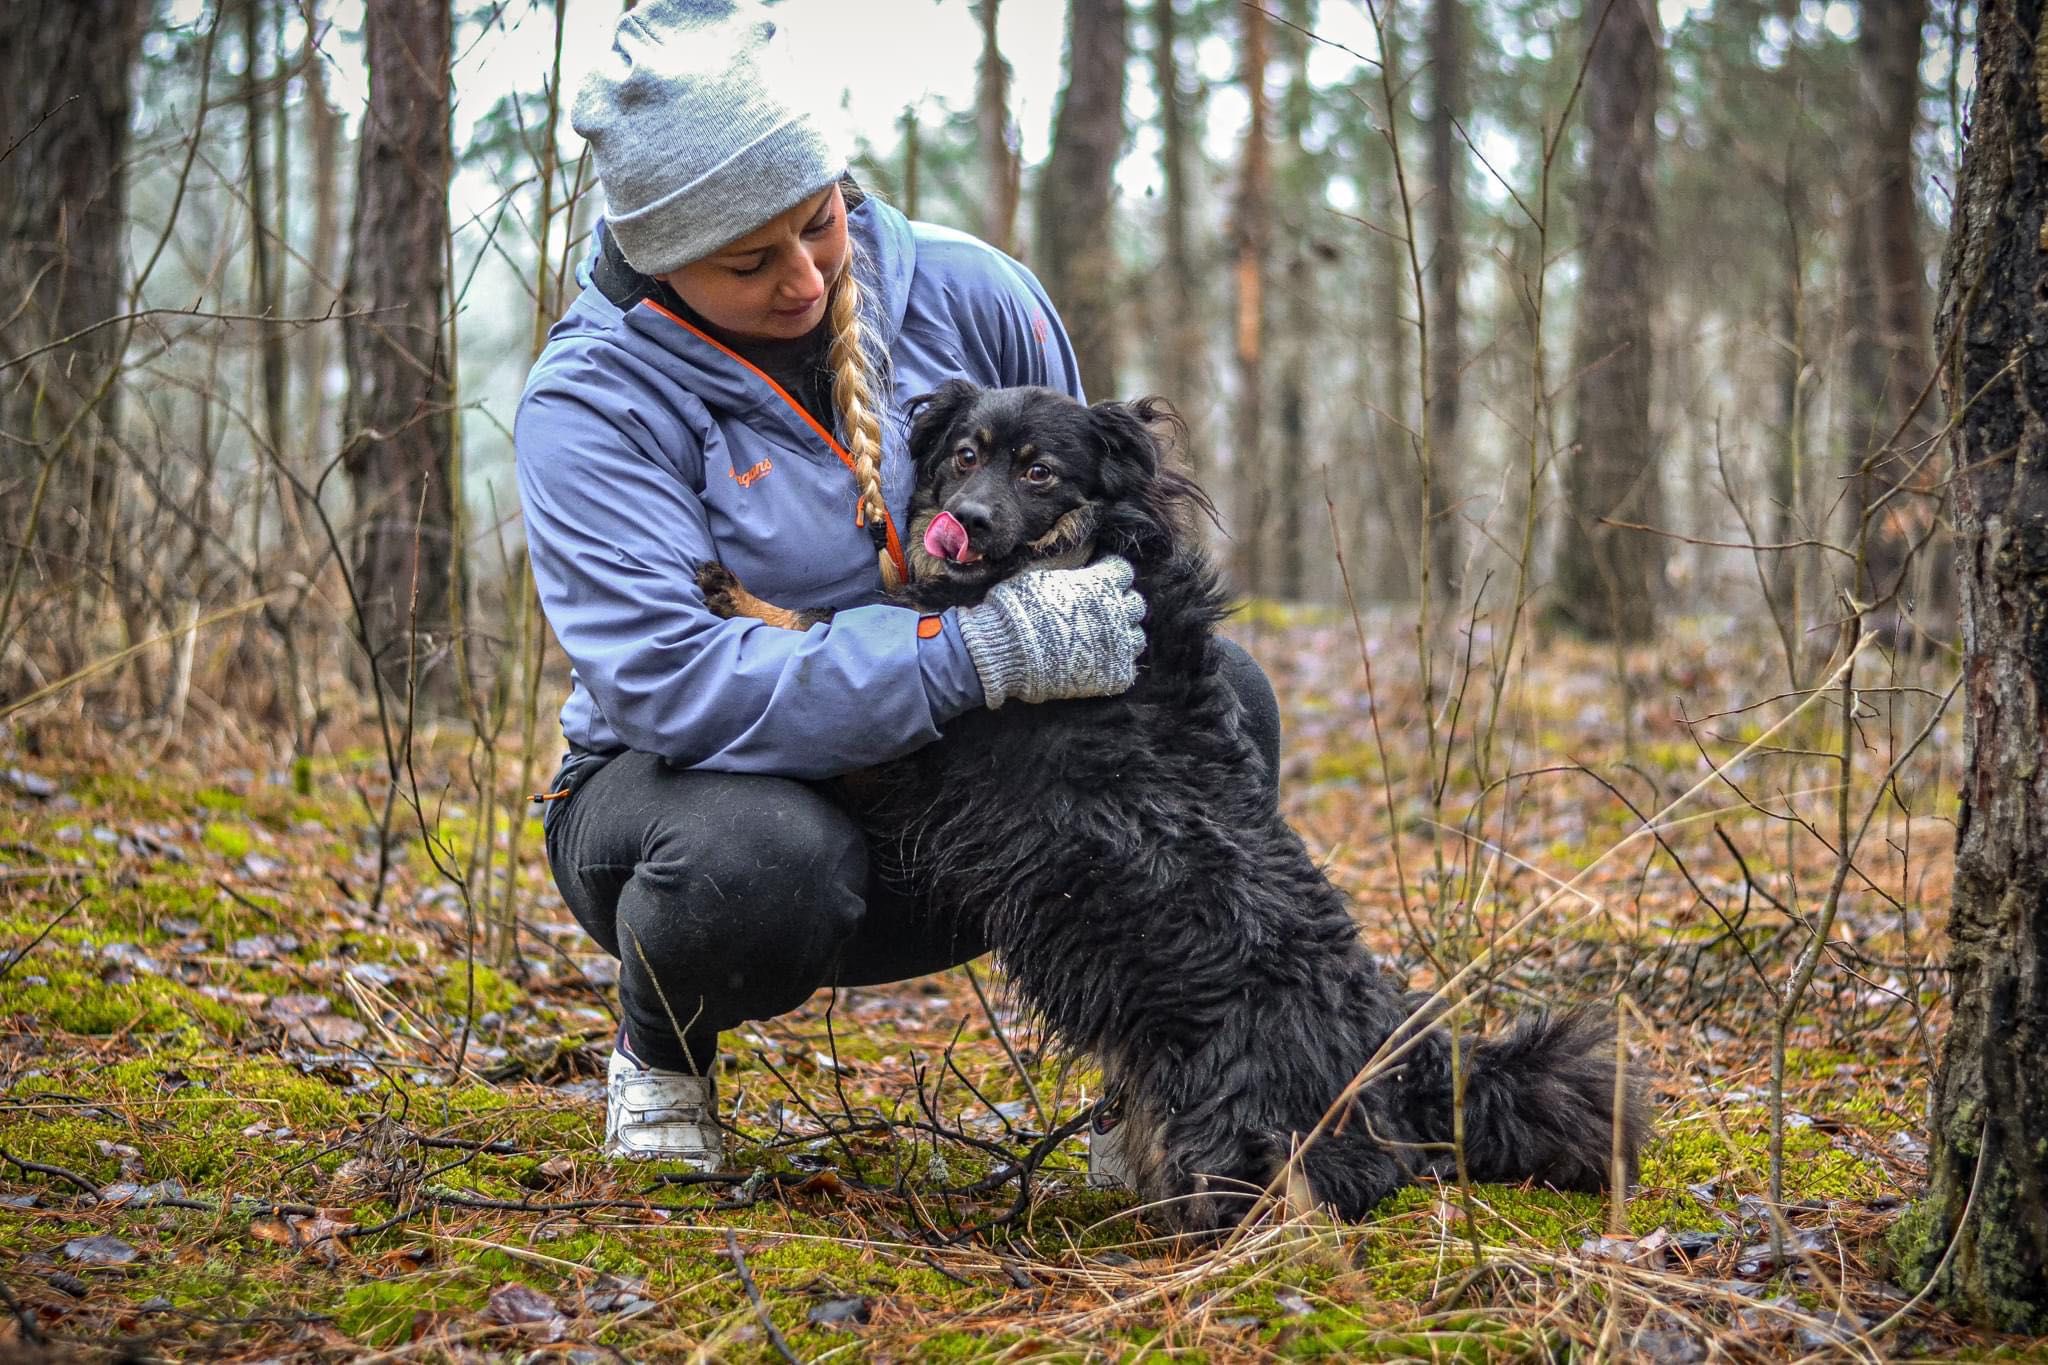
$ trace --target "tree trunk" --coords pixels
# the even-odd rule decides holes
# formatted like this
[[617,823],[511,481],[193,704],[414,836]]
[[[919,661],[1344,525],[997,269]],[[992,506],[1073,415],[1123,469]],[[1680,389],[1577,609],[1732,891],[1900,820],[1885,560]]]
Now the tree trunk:
[[1189,114],[1177,49],[1179,26],[1175,0],[1153,0],[1154,80],[1160,102],[1161,170],[1163,183],[1164,297],[1173,301],[1161,340],[1163,352],[1162,381],[1166,393],[1188,426],[1188,455],[1191,471],[1198,481],[1208,477],[1212,464],[1200,423],[1196,396],[1206,392],[1204,359],[1207,343],[1202,302],[1206,294],[1197,278],[1192,245]]
[[1273,592],[1283,600],[1300,601],[1309,597],[1306,517],[1311,443],[1309,415],[1310,361],[1316,346],[1316,277],[1313,236],[1315,207],[1323,201],[1323,190],[1306,143],[1313,96],[1307,73],[1309,34],[1314,23],[1313,0],[1288,0],[1284,35],[1289,77],[1282,108],[1286,152],[1285,201],[1291,219],[1285,278],[1285,335],[1278,379],[1277,442],[1272,461],[1272,502],[1274,509]]
[[2048,127],[2039,98],[2047,31],[2042,0],[1987,0],[1979,12],[1978,81],[1942,280],[1937,352],[1943,356],[1942,387],[1956,426],[1951,444],[1964,650],[1965,761],[1951,918],[1950,993],[1955,1006],[1932,1093],[1931,1190],[1898,1234],[1908,1276],[1921,1284],[1940,1267],[1937,1295],[1958,1312],[2004,1332],[2048,1332],[2048,762],[2044,762],[2044,704],[2048,704],[2048,360],[2037,340],[2048,328],[2048,166],[2037,153]]
[[[0,360],[10,360],[121,313],[131,69],[152,7],[148,0],[9,0],[0,6],[0,149],[7,191],[0,195]],[[69,581],[104,548],[111,498],[113,457],[102,436],[116,425],[116,390],[110,382],[124,328],[105,326],[0,374],[0,535],[6,537],[0,572],[30,536],[30,511],[38,481],[49,467],[33,540],[45,553],[45,579]]]
[[1555,613],[1563,623],[1590,637],[1640,640],[1653,636],[1665,546],[1655,534],[1604,523],[1659,526],[1662,519],[1657,453],[1650,447],[1651,315],[1657,298],[1654,207],[1651,185],[1656,146],[1655,115],[1660,64],[1656,12],[1646,0],[1587,6],[1589,37],[1595,40],[1583,90],[1591,142],[1584,196],[1584,267],[1573,353],[1576,395],[1575,448],[1565,471],[1566,517],[1557,551]]
[[424,672],[448,642],[454,579],[451,389],[445,325],[447,199],[451,160],[448,101],[451,21],[447,0],[368,0],[365,31],[371,94],[360,137],[350,256],[344,291],[350,314],[343,327],[349,386],[343,433],[344,463],[356,501],[355,579],[369,651],[380,676],[403,695],[413,666]]
[[[1898,602],[1916,547],[1928,542],[1939,511],[1939,478],[1927,446],[1935,431],[1926,405],[1914,412],[1933,368],[1925,343],[1928,326],[1913,143],[1919,120],[1921,37],[1928,15],[1927,0],[1863,0],[1858,45],[1862,178],[1868,194],[1851,215],[1857,231],[1848,254],[1855,296],[1852,300],[1850,463],[1853,511],[1865,552],[1858,600],[1878,606],[1876,626],[1895,637],[1907,606],[1924,609],[1925,622],[1946,637],[1953,617],[1953,575],[1940,573],[1931,580],[1935,601]],[[1929,547],[1945,559],[1947,545]]]
[[986,183],[982,205],[981,238],[999,249],[1014,254],[1017,248],[1014,238],[1021,183],[1021,163],[1015,131],[1009,115],[1009,82],[1012,69],[1001,53],[998,40],[999,0],[980,0],[976,7],[982,30],[982,50],[977,73],[977,132]]
[[1465,73],[1465,9],[1463,0],[1432,0],[1429,40],[1432,94],[1428,123],[1430,157],[1428,309],[1430,402],[1427,415],[1428,443],[1424,452],[1427,493],[1421,513],[1427,531],[1425,572],[1434,599],[1448,601],[1457,597],[1462,560],[1460,549],[1458,487],[1463,463],[1459,441],[1462,373],[1466,361],[1462,341],[1462,176],[1464,161],[1458,127],[1469,121]]
[[1262,457],[1266,274],[1271,230],[1271,168],[1269,138],[1269,103],[1265,89],[1268,43],[1266,14],[1255,5],[1242,8],[1241,76],[1250,104],[1233,211],[1235,262],[1235,351],[1238,381],[1232,413],[1233,500],[1232,507],[1233,568],[1238,591],[1249,594],[1267,591],[1264,545],[1270,501],[1267,470]]
[[[323,313],[335,298],[340,253],[339,232],[341,118],[328,99],[324,61],[316,45],[323,25],[317,0],[306,9],[306,36],[300,59],[307,142],[312,156],[313,221],[298,311],[306,317]],[[326,463],[318,441],[327,428],[326,380],[332,353],[333,323],[306,326],[299,331],[303,428],[308,434],[309,463],[317,468]]]
[[914,220],[919,216],[921,141],[921,128],[917,110],[914,104],[906,107],[899,119],[899,126],[902,144],[901,207],[905,216]]
[[1037,187],[1034,262],[1074,344],[1086,393],[1095,400],[1118,397],[1120,282],[1115,248],[1114,171],[1124,138],[1123,106],[1128,45],[1125,0],[1072,0],[1069,7],[1067,80],[1055,120],[1052,148]]

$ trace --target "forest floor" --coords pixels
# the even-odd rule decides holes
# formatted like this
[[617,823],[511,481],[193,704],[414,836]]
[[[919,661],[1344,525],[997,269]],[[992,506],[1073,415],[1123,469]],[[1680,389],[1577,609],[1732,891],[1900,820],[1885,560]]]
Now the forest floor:
[[[1884,1237],[1923,1183],[1929,1062],[1943,1026],[1940,963],[1959,737],[1953,717],[1879,785],[1954,673],[1947,659],[1897,680],[1871,655],[1859,667],[1848,807],[1838,806],[1842,718],[1831,693],[1794,715],[1782,664],[1732,643],[1729,623],[1697,626],[1637,657],[1551,643],[1520,662],[1496,709],[1486,638],[1433,695],[1452,742],[1431,747],[1411,634],[1377,631],[1369,690],[1350,619],[1265,610],[1237,623],[1280,687],[1288,728],[1285,809],[1357,905],[1366,941],[1418,987],[1488,953],[1470,992],[1480,1028],[1534,1006],[1617,1001],[1653,1090],[1658,1130],[1626,1200],[1497,1186],[1410,1188],[1364,1226],[1272,1219],[1217,1245],[1176,1244],[1122,1194],[1085,1188],[1078,1140],[1038,1152],[1040,1135],[1082,1112],[1094,1078],[1047,1055],[989,968],[817,997],[802,1011],[728,1034],[722,1097],[737,1134],[731,1179],[697,1184],[597,1157],[617,969],[576,929],[546,879],[536,819],[521,831],[518,953],[493,966],[486,919],[505,865],[504,825],[480,852],[474,745],[453,732],[420,736],[418,808],[399,803],[378,892],[381,744],[323,753],[296,772],[231,745],[86,741],[90,729],[46,714],[0,747],[0,1347],[92,1356],[435,1360],[1208,1358],[1756,1360],[2024,1353],[1927,1312],[1889,1277]],[[1834,882],[1840,818],[1878,807],[1842,887],[1813,982],[1789,1010],[1781,1205],[1770,1202],[1771,1025]],[[1719,782],[1710,768],[1760,739],[1768,748]]]

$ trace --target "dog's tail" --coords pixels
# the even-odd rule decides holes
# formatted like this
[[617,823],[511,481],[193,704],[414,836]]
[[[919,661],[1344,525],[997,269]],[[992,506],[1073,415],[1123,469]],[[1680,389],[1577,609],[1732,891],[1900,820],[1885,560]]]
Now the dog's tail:
[[[1576,1011],[1525,1018],[1501,1036],[1477,1041],[1465,1054],[1463,1089],[1463,1144],[1467,1170],[1474,1181],[1510,1183],[1532,1180],[1565,1190],[1597,1191],[1611,1184],[1618,1164],[1623,1181],[1633,1181],[1649,1118],[1639,1082],[1618,1050],[1613,1024],[1595,1013]],[[1427,1083],[1436,1093],[1417,1097],[1412,1114],[1428,1114],[1426,1140],[1432,1146],[1453,1142],[1450,1052],[1447,1039],[1432,1038],[1431,1061],[1407,1069],[1407,1084]],[[1446,1176],[1455,1173],[1455,1158],[1446,1154],[1429,1163]]]

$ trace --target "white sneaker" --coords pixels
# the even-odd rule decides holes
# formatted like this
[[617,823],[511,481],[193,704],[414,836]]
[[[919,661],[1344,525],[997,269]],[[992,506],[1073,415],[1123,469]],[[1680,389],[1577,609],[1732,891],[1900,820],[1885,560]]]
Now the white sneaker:
[[1121,1106],[1105,1101],[1098,1105],[1087,1129],[1087,1185],[1097,1188],[1135,1190],[1136,1175],[1124,1145],[1130,1130],[1121,1120]]
[[724,1160],[722,1131],[718,1123],[715,1079],[710,1076],[641,1068],[615,1048],[608,1063],[606,1134],[602,1151],[608,1156],[633,1160],[669,1160],[682,1162],[703,1173],[721,1170]]

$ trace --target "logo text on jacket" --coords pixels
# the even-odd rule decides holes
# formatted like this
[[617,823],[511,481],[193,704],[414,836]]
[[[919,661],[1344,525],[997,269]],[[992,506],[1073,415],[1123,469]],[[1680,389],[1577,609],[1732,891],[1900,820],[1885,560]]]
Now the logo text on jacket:
[[728,476],[733,479],[743,488],[748,488],[755,482],[769,473],[773,469],[772,459],[763,458],[745,471],[737,473],[728,467]]

